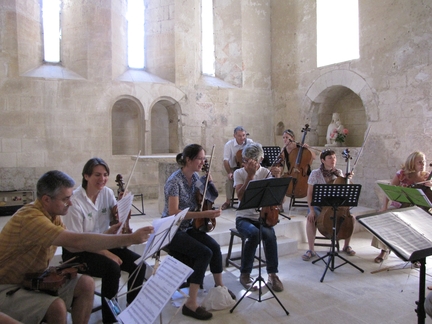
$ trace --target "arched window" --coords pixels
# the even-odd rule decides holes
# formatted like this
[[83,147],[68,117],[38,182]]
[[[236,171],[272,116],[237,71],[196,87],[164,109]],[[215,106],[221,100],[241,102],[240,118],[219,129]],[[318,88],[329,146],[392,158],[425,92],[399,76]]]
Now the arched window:
[[358,0],[317,0],[316,5],[317,27],[317,67],[338,63],[359,58],[359,25]]
[[128,27],[128,66],[131,68],[143,69],[145,66],[145,51],[144,36],[145,38],[144,20],[145,8],[143,0],[128,0],[128,10],[127,15]]
[[42,9],[42,30],[43,38],[44,60],[45,62],[54,63],[60,63],[60,54],[61,26],[60,22],[61,12],[61,0],[42,0],[41,11]]

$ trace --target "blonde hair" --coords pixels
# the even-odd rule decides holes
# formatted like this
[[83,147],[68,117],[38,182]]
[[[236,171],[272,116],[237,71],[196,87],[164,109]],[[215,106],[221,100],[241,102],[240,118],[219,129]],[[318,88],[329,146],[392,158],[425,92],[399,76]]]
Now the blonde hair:
[[415,151],[408,156],[405,162],[401,167],[407,174],[410,173],[416,172],[415,169],[415,159],[419,157],[426,159],[425,155],[424,153],[419,151]]

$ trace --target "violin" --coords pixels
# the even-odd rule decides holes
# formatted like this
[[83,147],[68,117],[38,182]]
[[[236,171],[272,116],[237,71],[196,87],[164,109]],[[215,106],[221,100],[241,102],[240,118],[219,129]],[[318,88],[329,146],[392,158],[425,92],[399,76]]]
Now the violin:
[[[214,146],[213,146],[211,155],[210,159],[210,163],[206,160],[201,170],[206,174],[206,181],[203,193],[201,195],[200,189],[196,190],[196,196],[198,211],[204,211],[213,209],[213,202],[207,199],[205,199],[207,191],[209,180],[211,162],[213,155],[214,150]],[[192,224],[193,228],[201,232],[209,232],[213,231],[216,226],[216,218],[194,218]]]
[[[241,168],[242,166],[243,161],[242,152],[243,150],[241,149],[236,152],[235,160],[237,165],[237,168]],[[249,136],[249,133],[246,133],[246,137],[244,143],[242,144],[243,146],[246,145],[247,141],[247,136]]]
[[[115,182],[117,183],[118,188],[117,193],[120,200],[123,195],[125,190],[122,174],[117,174]],[[128,234],[132,233],[132,229],[130,227],[129,222],[131,218],[131,212],[130,210],[126,221],[124,225],[122,230],[122,234]],[[110,223],[110,226],[118,223],[119,221],[117,205],[112,208],[112,212],[113,218]]]
[[260,216],[264,221],[264,225],[268,227],[272,227],[279,223],[279,210],[278,206],[265,206],[267,207],[262,207],[260,211]]
[[301,143],[288,155],[289,161],[287,162],[288,170],[284,175],[284,177],[290,176],[293,178],[289,185],[287,191],[286,196],[297,198],[303,198],[307,196],[308,180],[309,175],[313,157],[312,153],[309,149],[304,147],[305,139],[307,134],[310,130],[309,126],[307,123],[304,128],[301,130],[303,134]]
[[[278,206],[274,205],[275,206],[271,206],[261,207],[260,212],[260,218],[264,220],[264,226],[271,227],[275,226],[279,222],[279,218],[280,210]],[[271,170],[274,166],[281,166],[282,164],[281,152],[278,157],[274,161],[271,166],[270,169]],[[266,177],[266,178],[271,174],[270,170],[269,172]]]
[[[337,208],[336,215],[336,234],[337,240],[350,238],[354,229],[354,217],[350,214],[349,209],[351,207],[341,206]],[[317,219],[317,227],[320,233],[324,236],[328,238],[332,238],[333,234],[333,222],[334,212],[333,207],[327,206],[322,208],[322,210]],[[350,180],[348,178],[349,174],[351,156],[350,156],[348,148],[342,153],[347,163],[346,172],[346,177],[337,177],[333,182],[333,184],[349,184]]]
[[[432,203],[432,191],[431,187],[424,185],[424,183],[429,182],[432,178],[432,171],[431,171],[425,181],[421,182],[415,183],[412,185],[411,186],[412,188],[421,189],[425,194]],[[432,167],[432,163],[431,163],[428,165]]]
[[59,266],[54,266],[50,267],[41,273],[26,273],[23,283],[23,287],[30,290],[41,291],[45,292],[52,295],[57,296],[58,294],[58,289],[68,280],[76,278],[78,272],[85,272],[87,269],[87,265],[84,263],[69,263],[65,262]]

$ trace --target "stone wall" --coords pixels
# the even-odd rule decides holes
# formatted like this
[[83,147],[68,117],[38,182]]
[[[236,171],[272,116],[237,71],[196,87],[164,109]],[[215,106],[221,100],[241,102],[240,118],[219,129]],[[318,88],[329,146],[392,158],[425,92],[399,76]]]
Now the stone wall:
[[[224,189],[225,176],[222,170],[223,144],[232,137],[234,126],[243,125],[252,139],[266,145],[282,145],[280,130],[291,127],[301,139],[301,128],[308,122],[313,130],[307,135],[306,142],[321,149],[331,113],[338,109],[351,134],[346,143],[355,152],[359,152],[367,127],[371,126],[370,134],[355,170],[355,181],[363,185],[360,203],[371,208],[379,205],[374,191],[375,181],[390,178],[411,151],[421,150],[431,157],[432,149],[429,143],[431,116],[429,97],[431,86],[430,44],[432,39],[431,9],[428,1],[359,1],[360,19],[360,59],[316,68],[316,26],[315,1],[279,0],[215,0],[216,78],[201,76],[200,25],[200,0],[173,0],[147,1],[146,20],[147,68],[145,72],[128,70],[126,63],[126,1],[118,0],[67,2],[63,9],[62,62],[59,66],[42,64],[39,0],[11,0],[0,5],[0,190],[29,189],[43,172],[50,169],[59,169],[68,173],[80,184],[82,166],[90,157],[99,156],[107,161],[113,174],[108,185],[115,187],[115,174],[121,173],[127,181],[135,160],[129,155],[120,155],[113,149],[121,135],[113,135],[113,107],[126,97],[137,103],[139,113],[130,115],[137,130],[132,134],[127,152],[143,151],[142,155],[152,155],[152,145],[169,145],[172,154],[193,142],[202,144],[209,152],[215,144],[213,177],[221,193]],[[159,176],[158,163],[151,159],[140,159],[130,184],[133,191],[155,199],[159,193]],[[152,122],[152,108],[163,109],[170,104],[169,122]],[[169,141],[159,141],[151,136],[165,136],[170,137]],[[175,129],[176,136],[169,136]]]

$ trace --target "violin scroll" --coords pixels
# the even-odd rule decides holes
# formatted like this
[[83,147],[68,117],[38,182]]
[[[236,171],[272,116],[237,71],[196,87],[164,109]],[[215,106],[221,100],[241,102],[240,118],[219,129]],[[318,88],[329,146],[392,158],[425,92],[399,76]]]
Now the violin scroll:
[[[121,174],[117,174],[115,182],[117,183],[118,188],[117,192],[119,200],[124,195],[125,189],[122,175]],[[131,216],[131,212],[130,210],[128,215],[127,220],[124,225],[122,230],[122,234],[128,234],[132,233],[132,229],[130,227],[129,223]],[[112,212],[113,218],[110,223],[110,225],[113,225],[118,223],[119,221],[117,205],[112,208]]]

